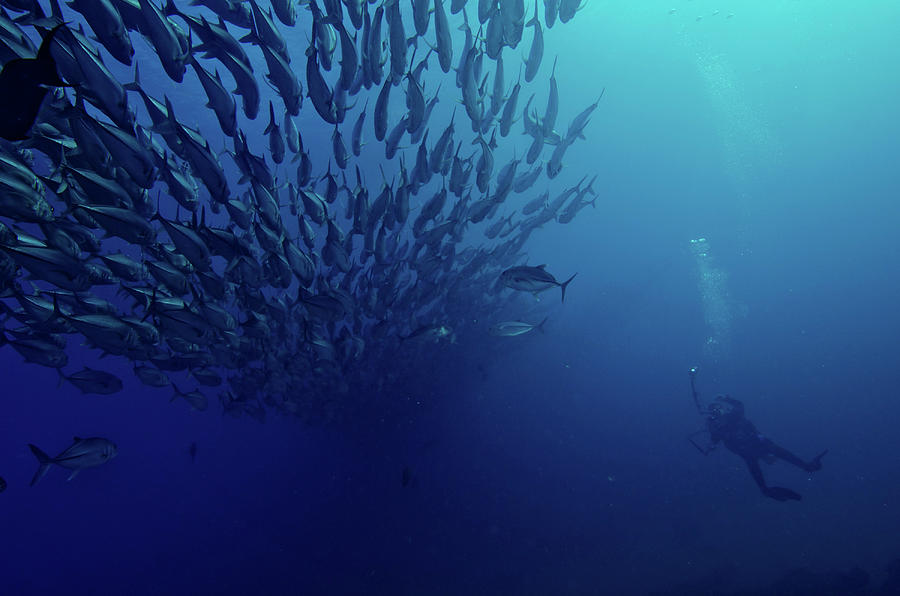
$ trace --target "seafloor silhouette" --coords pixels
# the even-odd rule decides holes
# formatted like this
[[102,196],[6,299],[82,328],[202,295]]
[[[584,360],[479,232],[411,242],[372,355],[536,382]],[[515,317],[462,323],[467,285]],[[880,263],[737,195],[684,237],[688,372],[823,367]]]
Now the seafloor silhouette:
[[900,595],[900,558],[896,558],[887,567],[887,576],[880,586],[874,585],[868,572],[856,566],[846,571],[831,570],[823,572],[814,572],[806,568],[795,568],[786,573],[767,587],[747,590],[733,588],[734,570],[730,568],[719,568],[706,577],[652,592],[652,596],[796,596],[887,596]]

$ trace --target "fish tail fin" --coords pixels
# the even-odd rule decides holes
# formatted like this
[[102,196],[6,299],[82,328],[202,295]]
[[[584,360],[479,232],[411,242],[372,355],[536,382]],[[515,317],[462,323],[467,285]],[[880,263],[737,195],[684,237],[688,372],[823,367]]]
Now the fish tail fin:
[[50,50],[53,38],[60,28],[64,26],[61,22],[52,28],[43,36],[42,41],[37,53],[36,58],[41,61],[53,60]]
[[60,5],[59,0],[49,0],[51,15],[50,20],[57,23],[62,23],[63,21],[62,10]]
[[51,53],[52,41],[59,30],[65,27],[64,23],[60,22],[44,35],[36,56],[37,65],[40,65],[40,82],[46,85],[53,86],[68,86],[65,82],[61,80],[57,71],[55,59]]
[[274,108],[273,102],[270,100],[269,104],[270,112],[270,121],[265,129],[264,128],[263,134],[268,134],[274,130],[277,125],[275,121]]
[[239,41],[243,43],[249,43],[255,45],[262,45],[262,42],[258,36],[255,30],[251,30],[251,32],[240,38]]
[[538,0],[535,0],[535,10],[534,15],[524,26],[539,26],[540,24],[538,17],[539,12],[538,5]]
[[124,89],[134,91],[141,91],[140,82],[139,68],[138,61],[135,61],[134,72],[134,78],[133,82],[124,84],[123,87]]
[[545,317],[536,327],[539,332],[544,333],[544,325],[547,321],[549,317]]
[[173,0],[166,0],[165,5],[163,9],[165,16],[180,16],[180,12],[176,5],[175,5]]
[[32,444],[27,444],[31,451],[37,459],[39,463],[39,468],[35,473],[31,481],[30,486],[34,486],[47,472],[53,462],[52,458],[51,458],[39,448]]
[[59,305],[58,298],[55,294],[53,297],[53,308],[50,315],[47,318],[40,322],[40,325],[43,326],[53,323],[60,319],[65,320],[65,316],[62,312]]
[[567,287],[573,280],[577,275],[577,273],[564,282],[560,284],[561,291],[562,297],[561,301],[564,302],[566,293],[566,289]]
[[38,0],[32,0],[30,8],[26,9],[23,7],[18,10],[27,10],[26,13],[13,19],[12,20],[18,24],[33,24],[34,21],[44,19],[46,15],[39,3]]

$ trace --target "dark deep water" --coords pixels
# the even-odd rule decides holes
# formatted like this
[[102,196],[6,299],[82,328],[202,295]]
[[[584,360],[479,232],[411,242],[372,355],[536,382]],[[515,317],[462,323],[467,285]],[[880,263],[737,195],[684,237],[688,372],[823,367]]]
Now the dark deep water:
[[[681,0],[637,3],[590,0],[572,21],[545,31],[547,52],[532,89],[542,110],[553,56],[558,55],[561,127],[607,89],[583,140],[571,147],[554,190],[597,173],[598,202],[567,225],[549,224],[525,244],[529,264],[544,263],[562,279],[578,271],[562,305],[554,288],[534,299],[526,294],[503,313],[509,318],[548,319],[544,333],[491,337],[479,311],[459,322],[458,342],[429,345],[427,365],[403,366],[416,348],[399,347],[390,363],[403,377],[400,389],[356,388],[354,399],[367,405],[352,420],[311,426],[271,411],[265,423],[221,416],[216,402],[202,414],[136,381],[129,363],[69,341],[70,370],[96,364],[124,378],[125,390],[112,396],[83,395],[49,369],[27,364],[9,346],[0,347],[0,473],[10,485],[0,496],[0,592],[7,594],[568,594],[891,593],[888,567],[900,554],[900,485],[898,481],[898,234],[898,77],[900,6],[890,1],[865,4]],[[684,438],[703,424],[691,402],[687,371],[699,366],[698,387],[705,399],[724,392],[742,400],[759,430],[806,459],[828,447],[823,469],[812,475],[780,462],[763,468],[769,481],[802,492],[802,502],[775,502],[760,495],[741,460],[721,446],[705,458]],[[57,467],[35,487],[27,486],[37,464],[25,445],[32,442],[54,456],[75,436],[106,436],[120,448],[117,458],[70,481]],[[172,98],[181,121],[215,127],[191,71],[181,86],[170,82],[140,36],[132,33],[144,86]],[[297,121],[319,171],[328,165],[331,132],[305,104]],[[435,64],[424,74],[428,96],[445,80],[430,128],[440,134],[459,92]],[[369,133],[361,167],[380,184],[381,147]],[[302,70],[307,12],[301,9],[298,29],[282,28]],[[266,102],[246,131],[258,154],[265,151]],[[506,79],[512,82],[531,35],[527,29],[520,50],[507,56]],[[498,165],[520,152],[513,135],[499,143]],[[705,237],[707,254],[699,257],[689,241]],[[126,66],[110,65],[123,82],[133,78]]]

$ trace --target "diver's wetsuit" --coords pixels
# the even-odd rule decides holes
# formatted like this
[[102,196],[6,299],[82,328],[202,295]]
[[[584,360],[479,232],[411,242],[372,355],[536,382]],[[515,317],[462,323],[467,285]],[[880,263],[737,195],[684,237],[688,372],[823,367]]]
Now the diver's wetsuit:
[[730,411],[718,415],[714,413],[725,408],[710,407],[710,414],[706,420],[712,443],[723,442],[728,449],[744,459],[752,476],[762,492],[767,496],[780,501],[801,499],[801,495],[787,488],[767,486],[760,467],[759,460],[764,459],[770,462],[777,458],[788,462],[808,472],[812,472],[821,469],[821,459],[827,451],[819,455],[810,462],[805,462],[792,453],[760,434],[752,423],[744,417],[744,408],[741,402],[729,396],[721,397],[716,400],[731,405]]

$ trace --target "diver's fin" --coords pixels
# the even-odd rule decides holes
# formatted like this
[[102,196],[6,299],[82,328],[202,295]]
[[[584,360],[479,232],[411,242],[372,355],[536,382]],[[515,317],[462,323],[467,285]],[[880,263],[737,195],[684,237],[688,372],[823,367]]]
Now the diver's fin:
[[798,501],[802,499],[802,496],[794,491],[783,487],[769,487],[764,491],[765,495],[779,501],[796,500]]

